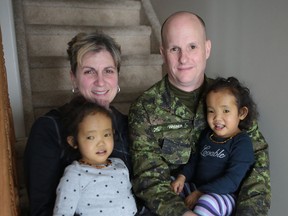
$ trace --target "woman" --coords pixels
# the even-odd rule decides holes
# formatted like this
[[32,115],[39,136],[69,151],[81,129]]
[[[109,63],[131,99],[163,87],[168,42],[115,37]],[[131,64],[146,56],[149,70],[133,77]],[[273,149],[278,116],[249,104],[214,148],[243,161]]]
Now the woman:
[[[71,79],[73,87],[72,92],[80,94],[90,101],[98,103],[106,107],[110,108],[113,113],[113,126],[115,130],[114,140],[115,146],[111,156],[121,158],[125,163],[129,170],[131,170],[130,158],[128,154],[127,129],[127,117],[109,105],[121,89],[118,85],[118,81],[121,59],[121,53],[120,46],[110,37],[102,33],[92,33],[90,34],[80,33],[73,38],[68,44],[68,49],[67,51],[71,67]],[[75,155],[65,149],[65,129],[61,125],[61,110],[64,110],[65,105],[56,110],[52,110],[45,115],[36,120],[31,130],[25,151],[24,159],[24,163],[29,199],[30,211],[30,215],[42,216],[47,215],[51,216],[53,211],[56,195],[56,188],[66,166],[70,164],[74,159]]]

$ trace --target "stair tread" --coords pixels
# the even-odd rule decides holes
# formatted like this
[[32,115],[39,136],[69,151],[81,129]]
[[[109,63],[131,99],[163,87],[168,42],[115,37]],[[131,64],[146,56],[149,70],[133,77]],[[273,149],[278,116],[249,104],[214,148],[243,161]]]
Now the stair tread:
[[140,24],[141,20],[141,4],[139,1],[125,0],[120,1],[96,0],[57,0],[30,0],[23,3],[24,16],[25,20],[25,24],[50,24],[55,25],[60,24],[73,26],[78,25],[82,25],[93,26],[97,25],[114,26],[128,26],[132,25],[135,26]]
[[[30,59],[30,64],[29,64],[31,69],[38,68],[53,68],[66,67],[70,67],[70,65],[67,56],[31,56]],[[153,54],[143,55],[139,54],[141,55],[123,55],[122,58],[121,64],[122,66],[129,65],[158,65],[162,64],[162,58],[160,54]]]
[[69,7],[73,8],[77,7],[88,8],[95,8],[99,9],[106,8],[111,8],[111,7],[115,8],[119,8],[140,9],[141,5],[139,1],[131,0],[104,0],[100,1],[90,0],[80,0],[82,1],[76,0],[26,0],[22,3],[26,6],[38,6],[43,7],[47,6],[56,7]]
[[83,32],[96,31],[96,30],[100,31],[104,31],[108,34],[112,35],[116,34],[120,36],[127,35],[144,35],[142,34],[150,35],[151,33],[151,27],[146,25],[132,26],[82,26],[60,25],[52,25],[34,24],[30,24],[26,26],[26,33],[30,35],[44,35],[42,34],[49,35],[71,34],[75,35],[79,32]]

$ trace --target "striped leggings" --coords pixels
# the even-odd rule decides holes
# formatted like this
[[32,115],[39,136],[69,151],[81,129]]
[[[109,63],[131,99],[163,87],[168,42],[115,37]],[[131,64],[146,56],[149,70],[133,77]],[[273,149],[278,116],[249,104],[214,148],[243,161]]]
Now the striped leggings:
[[194,213],[200,216],[229,216],[232,214],[235,207],[235,200],[234,196],[227,194],[221,194],[209,193],[201,196],[197,202],[193,210]]

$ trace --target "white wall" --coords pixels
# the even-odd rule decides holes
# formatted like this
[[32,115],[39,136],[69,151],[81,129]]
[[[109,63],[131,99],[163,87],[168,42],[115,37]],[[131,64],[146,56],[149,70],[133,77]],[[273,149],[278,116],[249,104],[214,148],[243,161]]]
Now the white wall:
[[272,203],[269,216],[282,215],[287,215],[286,206],[288,202],[288,176],[287,172],[288,158],[287,130],[288,116],[286,109],[288,106],[288,73],[287,69],[288,55],[288,15],[287,11],[288,7],[288,0],[240,0],[216,0],[218,1],[204,0],[200,1],[194,0],[172,0],[151,0],[152,3],[161,23],[171,13],[180,10],[188,10],[196,12],[206,21],[208,36],[212,41],[212,54],[209,61],[207,71],[208,75],[214,77],[218,75],[227,76],[236,76],[250,88],[257,103],[260,114],[259,124],[262,132],[270,145],[270,163],[272,191]]
[[0,23],[2,34],[2,41],[4,49],[4,54],[6,70],[7,75],[9,96],[13,115],[14,126],[15,130],[15,134],[17,138],[23,137],[25,136],[23,108],[22,101],[21,88],[19,70],[18,65],[18,61],[16,47],[15,34],[14,23],[11,0],[0,0]]

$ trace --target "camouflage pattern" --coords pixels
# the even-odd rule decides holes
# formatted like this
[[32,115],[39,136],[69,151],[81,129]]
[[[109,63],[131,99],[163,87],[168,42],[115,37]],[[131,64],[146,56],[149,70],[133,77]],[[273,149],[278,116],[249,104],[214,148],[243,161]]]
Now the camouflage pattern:
[[[195,144],[198,140],[201,131],[207,126],[203,110],[203,106],[202,99],[199,103],[195,113],[193,113],[175,97],[168,87],[168,80],[166,75],[164,78],[148,90],[132,104],[129,113],[129,124],[130,136],[132,140],[131,149],[134,177],[132,181],[135,194],[145,202],[146,206],[158,215],[165,216],[179,216],[183,214],[188,210],[185,206],[183,200],[171,190],[170,183],[170,175],[176,175],[183,164],[187,163],[192,150],[195,151]],[[258,129],[256,122],[253,128],[248,132],[252,137],[254,146],[256,163],[251,173],[245,180],[242,186],[239,197],[237,207],[237,215],[267,215],[270,204],[270,180],[269,169],[268,146]],[[205,82],[207,87],[212,80],[206,78]]]

